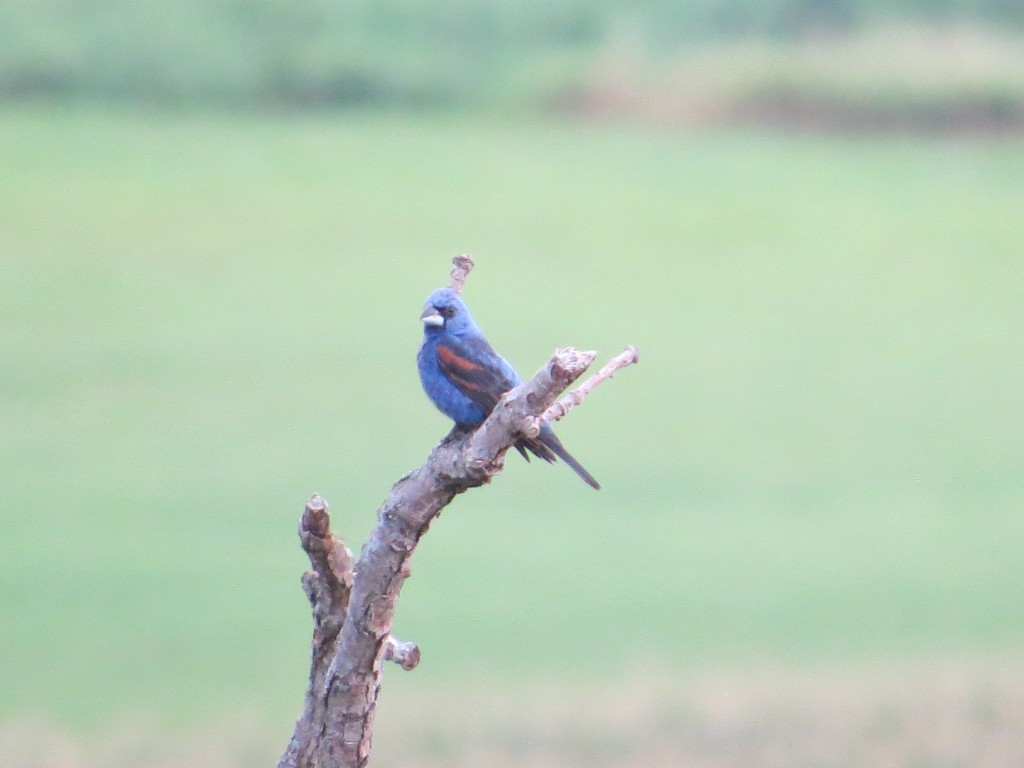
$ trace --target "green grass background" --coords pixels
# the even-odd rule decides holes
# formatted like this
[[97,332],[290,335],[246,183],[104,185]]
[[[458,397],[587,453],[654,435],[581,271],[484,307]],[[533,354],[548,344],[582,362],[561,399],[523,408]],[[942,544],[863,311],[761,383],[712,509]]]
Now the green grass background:
[[315,490],[330,499],[336,525],[357,549],[392,481],[420,462],[449,426],[420,392],[414,364],[422,299],[446,279],[451,255],[472,250],[479,262],[465,293],[491,342],[528,375],[560,344],[597,348],[605,358],[634,342],[642,357],[558,428],[566,444],[605,486],[595,494],[562,466],[527,465],[514,455],[494,485],[459,497],[425,538],[399,605],[396,634],[421,643],[425,662],[411,676],[390,672],[385,686],[460,686],[484,679],[497,694],[526,680],[605,681],[655,663],[669,674],[705,666],[1021,652],[1024,627],[1021,545],[1024,522],[1024,148],[1022,144],[793,137],[754,132],[707,135],[484,118],[147,114],[51,108],[0,112],[0,715],[35,711],[85,726],[133,711],[187,722],[242,706],[287,730],[304,688],[310,624],[298,578],[305,564],[294,533],[304,499]]

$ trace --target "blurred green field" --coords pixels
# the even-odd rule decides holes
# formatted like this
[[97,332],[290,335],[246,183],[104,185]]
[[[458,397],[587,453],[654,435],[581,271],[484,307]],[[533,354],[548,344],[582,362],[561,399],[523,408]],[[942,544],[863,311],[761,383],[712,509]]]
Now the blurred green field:
[[594,98],[605,104],[633,91],[640,103],[618,105],[624,114],[644,113],[650,99],[696,119],[718,100],[730,111],[754,97],[785,109],[803,103],[855,125],[879,125],[879,117],[909,118],[913,130],[935,130],[935,122],[962,123],[977,115],[1020,132],[1024,116],[1024,89],[1020,69],[1024,5],[1004,0],[887,0],[681,0],[639,3],[628,0],[439,0],[427,6],[412,0],[345,0],[341,2],[258,0],[179,0],[174,5],[128,4],[116,0],[8,1],[0,11],[0,97],[8,104],[22,101],[80,99],[103,103],[278,106],[294,109],[382,106],[406,110],[499,108],[536,113]]
[[32,711],[84,726],[135,711],[186,722],[242,708],[286,730],[301,704],[310,626],[298,578],[305,564],[294,533],[304,498],[319,490],[357,548],[392,481],[419,463],[448,427],[420,392],[414,364],[422,299],[445,279],[452,254],[471,250],[479,260],[466,294],[493,344],[528,374],[559,344],[596,348],[606,357],[635,342],[642,362],[599,391],[559,428],[565,443],[605,486],[594,494],[564,467],[526,465],[514,456],[495,485],[460,497],[425,538],[399,607],[396,634],[421,643],[425,663],[412,675],[389,674],[386,686],[431,689],[486,681],[496,692],[528,680],[602,681],[654,664],[669,674],[709,667],[1021,652],[1024,628],[1021,544],[1024,526],[1024,144],[797,138],[763,133],[689,134],[636,128],[430,117],[204,115],[50,109],[0,112],[0,665],[0,717]]

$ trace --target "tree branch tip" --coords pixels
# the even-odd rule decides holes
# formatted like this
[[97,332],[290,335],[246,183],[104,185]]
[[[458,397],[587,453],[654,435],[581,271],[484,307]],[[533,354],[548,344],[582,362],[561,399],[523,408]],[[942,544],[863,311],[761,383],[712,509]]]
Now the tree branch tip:
[[565,378],[574,379],[589,367],[597,355],[596,351],[582,351],[572,347],[562,347],[555,350],[550,362],[552,373],[558,378]]
[[312,535],[322,539],[327,537],[330,533],[330,526],[329,507],[326,501],[315,492],[306,503],[300,524],[300,534],[307,535]]
[[465,253],[456,256],[452,259],[453,269],[451,270],[449,287],[457,293],[461,293],[463,287],[466,279],[469,273],[473,268],[475,263],[471,253]]

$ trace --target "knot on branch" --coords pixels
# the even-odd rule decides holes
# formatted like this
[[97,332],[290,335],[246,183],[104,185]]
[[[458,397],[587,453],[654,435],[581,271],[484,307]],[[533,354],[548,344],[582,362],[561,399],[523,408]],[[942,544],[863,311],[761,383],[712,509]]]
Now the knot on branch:
[[516,432],[524,437],[531,439],[535,438],[540,434],[541,422],[538,417],[530,416],[524,416],[513,420],[513,426]]
[[392,661],[400,666],[404,671],[410,671],[416,667],[420,661],[421,655],[420,649],[415,643],[402,641],[390,635],[385,642],[384,651],[384,659]]
[[488,483],[491,477],[500,473],[503,468],[504,454],[486,454],[474,448],[473,440],[475,433],[456,427],[433,450],[426,463],[411,475],[410,482],[417,484],[431,478],[444,490],[457,494],[470,488]]

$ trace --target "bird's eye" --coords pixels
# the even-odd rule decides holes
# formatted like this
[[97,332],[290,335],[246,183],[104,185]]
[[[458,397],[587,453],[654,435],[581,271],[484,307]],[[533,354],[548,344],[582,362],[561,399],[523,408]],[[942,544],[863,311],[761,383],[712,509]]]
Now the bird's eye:
[[451,306],[444,306],[439,308],[439,311],[442,316],[446,318],[451,318],[455,313],[455,308]]

